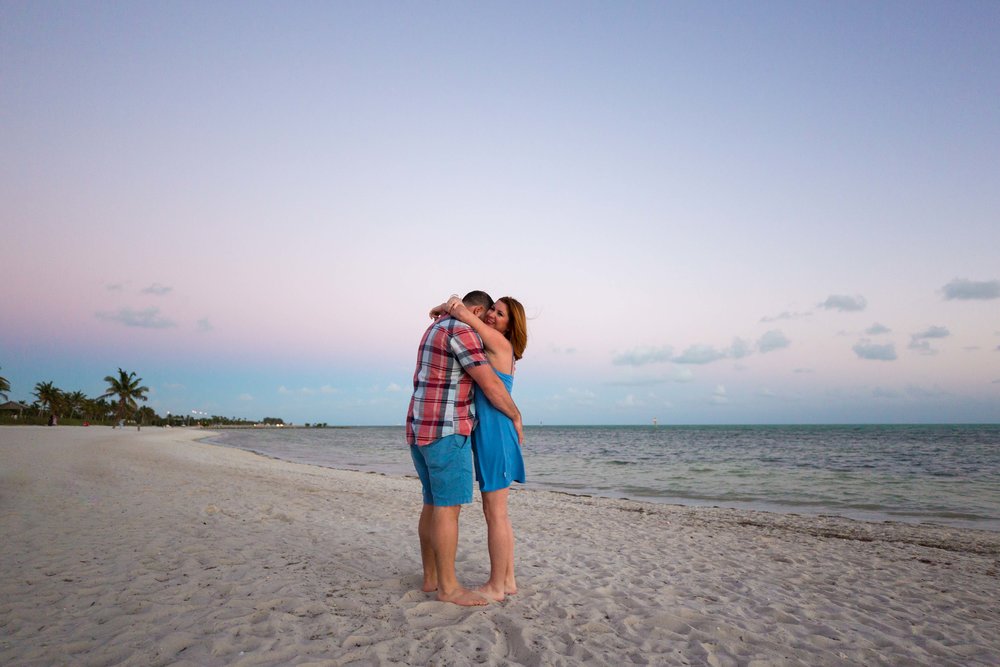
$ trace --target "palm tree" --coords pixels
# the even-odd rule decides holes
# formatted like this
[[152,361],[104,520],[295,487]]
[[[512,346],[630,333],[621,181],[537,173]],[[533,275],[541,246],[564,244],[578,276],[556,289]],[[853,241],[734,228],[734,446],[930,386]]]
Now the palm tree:
[[120,421],[124,418],[127,410],[134,411],[137,407],[136,400],[147,401],[145,393],[149,391],[148,387],[140,386],[141,378],[137,378],[134,372],[127,373],[119,367],[118,377],[106,376],[103,380],[109,384],[108,391],[100,397],[102,398],[116,396],[119,402],[116,418]]
[[87,400],[86,395],[81,391],[75,391],[75,392],[63,394],[66,406],[69,411],[71,417],[75,417],[78,412],[83,413]]
[[8,380],[4,377],[0,377],[0,397],[1,395],[5,401],[8,397],[7,391],[8,393],[11,388]]
[[53,412],[60,401],[62,392],[54,386],[53,382],[40,382],[36,384],[34,394],[37,397],[43,411]]

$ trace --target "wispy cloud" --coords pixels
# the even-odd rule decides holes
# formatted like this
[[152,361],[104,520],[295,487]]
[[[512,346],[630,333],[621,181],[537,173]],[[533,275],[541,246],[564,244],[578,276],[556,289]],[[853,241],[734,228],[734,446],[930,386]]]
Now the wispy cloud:
[[96,313],[96,317],[101,320],[120,324],[131,327],[158,329],[169,328],[175,326],[174,322],[161,316],[158,308],[152,307],[142,310],[136,310],[126,307],[114,313],[102,312]]
[[613,386],[640,387],[645,387],[659,385],[672,382],[677,383],[686,383],[694,380],[694,375],[690,369],[686,368],[675,368],[673,373],[664,372],[658,374],[622,379],[617,379],[608,381],[603,384]]
[[670,361],[673,353],[671,346],[662,346],[660,347],[642,347],[629,350],[617,355],[612,359],[612,363],[616,365],[639,366],[656,363],[661,363]]
[[717,385],[710,398],[710,403],[717,405],[729,404],[729,398],[725,386],[720,384],[721,385]]
[[757,345],[758,349],[762,354],[789,347],[792,342],[779,330],[770,330],[764,334],[759,340]]
[[910,343],[907,348],[916,350],[924,354],[935,354],[936,350],[930,346],[930,340],[946,338],[950,335],[950,331],[946,327],[940,326],[929,326],[926,330],[912,334]]
[[645,405],[643,401],[632,394],[628,394],[623,398],[617,401],[616,404],[619,407],[626,408],[641,407]]
[[945,300],[988,300],[1000,298],[1000,280],[982,281],[973,281],[965,279],[955,279],[944,286],[942,290]]
[[760,319],[760,322],[765,323],[772,323],[778,321],[795,320],[811,316],[813,312],[796,312],[785,311],[774,316],[765,316]]
[[683,353],[678,356],[673,358],[674,362],[680,364],[707,364],[727,357],[727,351],[718,349],[707,345],[694,345],[687,348]]
[[851,296],[847,295],[830,295],[826,300],[817,306],[829,310],[835,310],[843,312],[850,312],[863,311],[867,305],[867,301],[864,296],[858,295]]
[[735,359],[741,359],[751,354],[753,350],[752,346],[749,342],[737,337],[735,337],[729,349],[729,356]]
[[250,402],[254,400],[253,396],[249,394],[245,393],[240,395],[239,394],[238,400],[245,402]]
[[125,287],[125,283],[115,283],[106,285],[107,291],[118,292],[123,291]]
[[158,283],[155,283],[141,290],[141,293],[146,294],[150,294],[158,296],[162,296],[168,294],[172,291],[172,287],[162,285]]
[[897,359],[894,343],[882,344],[876,344],[866,340],[862,340],[853,346],[853,350],[859,358],[869,360],[892,361]]
[[398,393],[402,390],[401,386],[396,383],[392,382],[386,387],[385,392],[388,393]]
[[869,335],[879,335],[889,333],[891,332],[891,329],[881,324],[876,322],[864,332]]
[[567,389],[567,393],[573,402],[578,405],[593,405],[595,402],[596,394],[590,390],[573,388],[572,387]]
[[206,317],[197,321],[196,326],[198,332],[206,333],[213,331],[214,328],[210,322]]

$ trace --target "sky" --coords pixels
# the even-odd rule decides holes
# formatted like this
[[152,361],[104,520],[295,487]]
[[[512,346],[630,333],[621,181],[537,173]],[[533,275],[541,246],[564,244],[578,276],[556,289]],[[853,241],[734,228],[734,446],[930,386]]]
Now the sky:
[[141,377],[154,411],[308,423],[397,425],[405,421],[418,345],[430,308],[455,293],[477,289],[520,299],[529,315],[529,342],[512,393],[528,424],[680,424],[1000,422],[1000,3],[994,2],[351,2],[0,2],[0,375],[11,383],[10,399],[30,402],[37,382],[97,397],[120,367]]

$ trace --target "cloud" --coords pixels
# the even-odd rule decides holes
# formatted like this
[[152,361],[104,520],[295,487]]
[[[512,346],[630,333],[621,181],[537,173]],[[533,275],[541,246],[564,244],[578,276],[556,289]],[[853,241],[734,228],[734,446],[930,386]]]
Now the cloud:
[[285,395],[289,395],[293,392],[283,385],[278,387],[277,392],[280,394]]
[[791,342],[780,330],[770,330],[764,334],[759,340],[757,344],[758,349],[762,354],[772,351],[789,347]]
[[930,326],[924,331],[912,334],[911,338],[920,339],[931,339],[944,338],[949,336],[950,332],[946,327],[940,326]]
[[163,296],[170,293],[172,291],[172,287],[162,285],[158,283],[155,283],[145,288],[140,293],[146,294],[150,294],[158,296]]
[[910,343],[907,348],[916,350],[924,354],[935,354],[936,350],[931,347],[929,341],[933,339],[939,339],[949,337],[950,332],[946,327],[940,326],[930,326],[924,331],[912,334]]
[[859,358],[870,360],[891,361],[896,360],[897,356],[894,344],[874,344],[867,340],[862,340],[853,346],[853,349]]
[[690,369],[686,368],[675,368],[672,373],[668,372],[664,372],[653,375],[646,375],[632,378],[611,380],[602,383],[611,386],[640,387],[646,387],[665,384],[670,382],[683,383],[694,381],[694,375]]
[[205,333],[213,331],[214,327],[212,326],[210,322],[206,317],[202,319],[198,320],[196,325],[197,331]]
[[775,316],[765,316],[760,319],[760,322],[765,323],[770,323],[778,321],[802,319],[801,318],[812,316],[812,312],[794,312],[784,311]]
[[616,365],[641,366],[653,363],[661,363],[670,361],[672,354],[672,348],[668,346],[657,347],[646,347],[636,348],[622,353],[616,356],[612,359],[612,363]]
[[252,395],[245,393],[240,395],[239,394],[238,400],[246,402],[253,401],[254,399]]
[[616,406],[625,408],[640,407],[645,405],[641,399],[637,399],[633,394],[628,394],[622,399],[616,402]]
[[729,403],[729,399],[724,385],[719,384],[713,392],[710,401],[712,404],[721,405]]
[[596,395],[594,392],[584,389],[568,388],[567,392],[575,404],[586,406],[595,404]]
[[707,364],[727,357],[727,352],[723,350],[718,350],[710,346],[704,345],[695,345],[689,347],[680,355],[673,358],[674,362],[680,364]]
[[889,333],[891,332],[891,329],[881,324],[876,322],[864,332],[869,335],[879,335]]
[[692,382],[694,379],[694,375],[692,371],[688,368],[682,368],[677,370],[677,371],[673,378],[673,382],[682,383]]
[[[330,394],[339,393],[340,390],[330,385],[324,385],[319,388],[320,393],[325,394]],[[394,385],[394,384],[389,386],[391,387],[395,386],[397,392],[399,389],[398,385]],[[387,387],[387,391],[391,391]]]
[[945,300],[988,300],[1000,298],[1000,280],[984,281],[972,281],[964,279],[955,279],[944,286],[942,290]]
[[729,356],[735,359],[740,359],[745,357],[752,353],[752,347],[750,343],[738,337],[735,337],[729,351]]
[[117,292],[123,291],[125,287],[125,283],[116,283],[112,284],[105,285],[108,291]]
[[118,323],[125,326],[142,328],[161,329],[175,327],[175,322],[160,316],[158,308],[152,307],[139,311],[127,307],[121,309],[116,313],[99,312],[95,314],[97,318],[105,321]]
[[[390,393],[397,393],[401,391],[401,386],[393,382],[392,382],[386,387],[385,392]],[[328,388],[326,387],[320,389],[325,390]]]
[[793,372],[797,374],[811,374],[815,373],[814,369],[806,368],[796,368]]
[[829,310],[837,310],[843,312],[852,312],[861,311],[865,309],[867,305],[866,299],[860,295],[851,296],[845,295],[830,295],[826,300],[817,306]]

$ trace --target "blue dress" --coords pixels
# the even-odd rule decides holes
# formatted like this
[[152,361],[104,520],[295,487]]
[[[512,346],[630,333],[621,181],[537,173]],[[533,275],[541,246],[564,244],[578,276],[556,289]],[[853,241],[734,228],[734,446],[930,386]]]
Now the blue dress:
[[[511,419],[495,408],[481,391],[477,388],[475,392],[475,402],[478,424],[472,433],[472,444],[476,477],[482,492],[494,491],[509,487],[514,481],[525,483],[525,469],[516,430]],[[509,392],[513,389],[513,376],[494,370]]]

